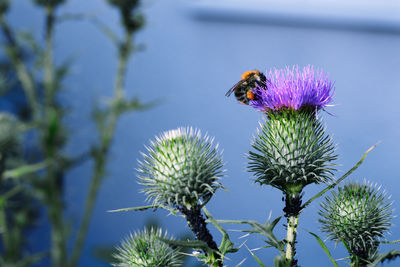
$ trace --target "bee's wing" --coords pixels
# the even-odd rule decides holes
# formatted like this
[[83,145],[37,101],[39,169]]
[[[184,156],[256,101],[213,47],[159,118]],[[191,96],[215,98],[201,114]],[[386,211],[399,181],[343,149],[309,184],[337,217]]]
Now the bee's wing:
[[225,95],[225,96],[229,97],[235,90],[237,87],[241,85],[241,84],[245,81],[241,80],[238,82],[233,86],[229,89]]

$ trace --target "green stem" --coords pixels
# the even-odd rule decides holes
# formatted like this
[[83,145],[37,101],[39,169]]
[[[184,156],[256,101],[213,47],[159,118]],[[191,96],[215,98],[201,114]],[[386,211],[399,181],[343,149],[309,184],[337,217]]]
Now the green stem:
[[50,179],[52,191],[49,198],[49,216],[51,224],[51,252],[52,266],[66,266],[66,261],[67,259],[66,254],[67,250],[66,245],[66,238],[64,222],[63,217],[63,209],[62,192],[61,186],[58,184],[57,180],[59,180],[63,177],[63,173],[57,171],[55,166],[49,166],[47,174]]
[[[95,203],[102,180],[105,175],[106,162],[109,149],[112,141],[119,115],[120,114],[111,108],[109,111],[109,118],[104,128],[101,132],[101,142],[100,146],[93,155],[95,167],[94,173],[92,177],[88,195],[86,200],[85,207],[81,224],[78,230],[77,236],[71,256],[69,266],[73,267],[77,265],[80,258],[87,234],[94,208]],[[125,31],[125,38],[119,49],[118,67],[115,81],[114,96],[113,103],[120,101],[124,98],[124,84],[126,73],[127,65],[131,52],[133,31]]]
[[53,54],[53,49],[54,45],[53,43],[54,21],[55,21],[54,10],[52,7],[46,7],[46,32],[45,36],[46,44],[46,48],[44,58],[44,81],[45,97],[44,101],[46,109],[45,108],[46,112],[51,105],[52,105],[54,97],[55,87],[54,73]]
[[2,207],[0,209],[0,225],[2,233],[1,235],[2,237],[2,244],[4,247],[4,252],[3,252],[5,257],[10,254],[10,239],[8,225],[7,225],[5,209],[6,208]]
[[127,64],[132,51],[131,46],[132,48],[132,43],[133,31],[127,30],[125,34],[124,40],[122,44],[120,44],[119,51],[118,63],[116,79],[115,78],[114,90],[115,96],[123,96],[125,77],[126,76]]
[[6,39],[6,43],[5,47],[6,53],[9,57],[15,68],[18,78],[22,85],[25,94],[27,98],[28,104],[33,114],[34,121],[40,121],[40,106],[37,98],[35,84],[32,76],[24,62],[22,56],[20,49],[12,31],[5,19],[4,15],[0,15],[0,26]]
[[63,214],[64,203],[62,198],[63,194],[63,188],[64,170],[57,158],[59,148],[55,141],[59,135],[60,127],[53,125],[58,125],[60,118],[57,111],[55,110],[56,106],[54,96],[55,90],[53,50],[54,46],[53,41],[55,16],[53,7],[49,6],[46,9],[46,21],[45,38],[46,46],[44,58],[44,106],[46,122],[46,126],[42,130],[42,134],[45,138],[45,145],[46,149],[45,154],[46,158],[49,162],[49,166],[47,169],[47,180],[51,189],[49,193],[49,215],[51,226],[51,257],[53,266],[67,266],[67,257],[66,238]]
[[7,200],[18,193],[22,191],[22,186],[15,186],[9,191],[2,195],[0,199],[0,226],[1,230],[2,242],[4,249],[3,257],[6,261],[15,262],[18,260],[21,251],[16,242],[15,243],[16,235],[20,235],[20,232],[13,232],[10,228],[7,222],[7,217],[5,209],[5,204]]

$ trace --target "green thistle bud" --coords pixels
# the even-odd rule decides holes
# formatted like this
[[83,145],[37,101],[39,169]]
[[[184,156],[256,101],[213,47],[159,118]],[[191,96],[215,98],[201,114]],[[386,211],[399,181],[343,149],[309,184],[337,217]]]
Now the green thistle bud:
[[117,248],[117,253],[113,255],[118,262],[113,264],[113,266],[124,267],[164,267],[169,266],[173,267],[180,266],[183,264],[181,255],[177,249],[173,249],[168,245],[160,240],[160,238],[168,239],[167,233],[163,234],[161,229],[152,229],[148,230],[146,228],[143,232],[135,233],[134,235],[130,234],[128,238],[122,242],[121,246]]
[[4,112],[0,112],[0,154],[4,154],[8,152],[12,151],[17,147],[19,142],[18,133],[18,122],[16,118],[12,115],[8,113]]
[[221,154],[217,151],[219,145],[213,146],[213,139],[206,136],[202,137],[200,131],[186,128],[180,128],[165,132],[150,143],[150,147],[147,147],[147,154],[142,154],[144,159],[143,162],[139,162],[138,176],[141,184],[146,187],[143,191],[148,195],[148,199],[152,199],[154,204],[167,204],[171,206],[177,206],[190,208],[196,206],[200,200],[207,202],[218,188],[222,187],[219,180],[223,175]]
[[249,165],[248,169],[255,174],[258,183],[272,186],[291,196],[299,195],[304,186],[313,183],[328,182],[331,178],[334,170],[332,162],[337,157],[334,153],[334,146],[330,137],[325,134],[324,129],[320,121],[316,120],[314,112],[301,112],[293,110],[284,110],[280,111],[272,111],[268,113],[268,119],[262,124],[252,145],[256,152],[249,151]]
[[332,197],[325,197],[325,202],[321,204],[322,210],[319,212],[323,219],[318,220],[322,223],[322,230],[327,233],[331,240],[342,241],[350,248],[352,254],[364,260],[371,260],[376,254],[379,243],[379,238],[383,237],[384,233],[388,231],[391,225],[392,213],[391,206],[392,204],[386,196],[385,193],[381,193],[378,188],[365,184],[351,183],[339,188],[337,193],[332,191]]

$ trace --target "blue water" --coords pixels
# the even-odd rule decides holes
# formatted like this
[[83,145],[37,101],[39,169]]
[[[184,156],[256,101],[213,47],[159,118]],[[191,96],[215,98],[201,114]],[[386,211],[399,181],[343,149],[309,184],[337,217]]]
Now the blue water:
[[[400,197],[396,193],[400,188],[398,166],[400,158],[400,111],[398,107],[400,96],[400,35],[395,33],[374,32],[318,27],[281,26],[277,24],[241,23],[194,18],[179,0],[148,1],[143,8],[147,21],[146,27],[135,38],[135,42],[146,45],[145,50],[134,55],[129,65],[126,89],[128,96],[137,96],[145,102],[160,99],[164,102],[151,110],[123,116],[119,122],[108,166],[108,175],[101,188],[80,266],[109,266],[93,258],[92,248],[96,246],[116,244],[131,231],[141,229],[149,218],[156,217],[168,231],[176,236],[188,229],[183,218],[170,216],[164,211],[109,214],[106,210],[146,204],[135,177],[135,170],[139,153],[153,136],[163,131],[181,126],[195,126],[212,135],[224,150],[226,176],[222,182],[229,192],[220,190],[207,205],[214,217],[224,219],[251,219],[264,222],[271,211],[273,219],[281,215],[283,206],[280,191],[255,185],[250,174],[245,171],[247,153],[250,148],[250,142],[263,115],[224,96],[225,92],[237,81],[243,71],[256,68],[263,70],[273,67],[281,68],[295,64],[302,66],[310,64],[324,69],[335,82],[336,91],[334,104],[338,105],[327,110],[335,115],[322,114],[328,132],[333,135],[340,156],[338,177],[354,165],[367,149],[378,141],[382,141],[350,179],[361,181],[365,179],[382,185],[392,197],[394,210],[399,210]],[[110,41],[88,21],[72,21],[59,24],[56,35],[56,58],[58,63],[71,57],[75,59],[71,75],[67,80],[61,97],[72,111],[66,118],[72,137],[66,151],[71,154],[83,152],[88,142],[94,142],[97,138],[90,117],[92,103],[106,101],[106,97],[111,96],[116,63],[116,52]],[[319,233],[318,216],[318,200],[300,216],[297,252],[300,266],[315,266],[330,265],[330,261],[306,230]],[[67,177],[66,194],[66,215],[75,227],[80,220],[91,171],[91,162],[73,170]],[[120,33],[118,14],[101,0],[72,0],[60,10],[61,13],[88,13],[96,15],[111,28]],[[10,19],[15,27],[33,32],[38,38],[42,36],[43,20],[41,11],[35,8],[27,1],[15,1]],[[244,246],[239,253],[230,256],[227,266],[234,266],[247,257],[244,266],[258,266]],[[231,232],[233,241],[239,245],[248,239],[246,245],[251,249],[264,244],[258,237],[238,239],[241,233]],[[45,247],[46,230],[43,226],[30,237],[36,247]],[[255,252],[270,267],[276,252],[271,248]],[[342,246],[328,242],[335,259],[347,256]],[[395,219],[389,240],[400,239],[399,217]],[[323,187],[311,186],[305,192],[306,200]],[[283,226],[279,223],[277,235],[284,238]],[[211,232],[219,241],[221,237],[216,229],[211,228]],[[399,266],[396,261],[385,266]],[[235,226],[227,225],[227,229],[239,229]],[[384,246],[382,250],[388,250],[390,246]]]

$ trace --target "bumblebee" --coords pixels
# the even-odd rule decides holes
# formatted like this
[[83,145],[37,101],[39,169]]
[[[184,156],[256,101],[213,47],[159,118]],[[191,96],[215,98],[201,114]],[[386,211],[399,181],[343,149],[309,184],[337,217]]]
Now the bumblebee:
[[258,86],[265,87],[267,82],[269,82],[264,74],[257,70],[253,70],[251,71],[247,71],[242,74],[241,80],[234,85],[225,95],[229,97],[234,91],[235,96],[238,101],[243,104],[248,105],[250,100],[255,100],[256,96],[254,93],[254,89]]

